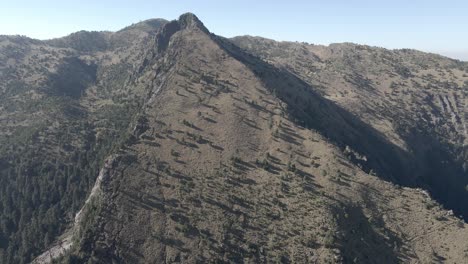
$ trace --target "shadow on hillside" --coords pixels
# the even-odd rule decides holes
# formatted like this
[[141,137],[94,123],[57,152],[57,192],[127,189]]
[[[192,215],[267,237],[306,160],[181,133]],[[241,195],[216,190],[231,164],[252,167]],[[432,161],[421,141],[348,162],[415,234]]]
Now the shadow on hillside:
[[[451,158],[447,151],[443,151],[443,147],[437,147],[434,152],[426,155],[415,155],[415,150],[423,148],[414,142],[414,138],[409,139],[411,152],[406,151],[387,140],[384,135],[354,115],[338,105],[316,93],[312,87],[292,73],[284,69],[279,69],[248,53],[236,46],[228,40],[214,35],[213,40],[230,55],[251,69],[268,90],[287,104],[290,118],[299,125],[307,128],[316,130],[334,144],[344,150],[348,146],[354,151],[346,154],[354,164],[361,166],[368,173],[372,171],[384,179],[398,184],[410,187],[421,187],[429,190],[433,196],[447,207],[468,217],[468,193],[464,189],[466,178],[455,162],[448,161],[446,166],[440,164],[441,160],[446,160]],[[300,144],[294,136],[283,133],[290,130],[282,128],[281,138],[293,144]],[[447,173],[451,175],[446,177],[439,177]],[[361,159],[358,155],[365,156],[366,160]],[[426,139],[422,146],[431,141]],[[436,141],[435,146],[442,145]],[[435,169],[436,173],[431,172]]]
[[[367,162],[360,162],[354,159],[354,163],[360,163],[366,171],[374,170],[389,180],[411,184],[405,177],[396,178],[396,175],[409,175],[409,165],[410,155],[387,140],[376,130],[339,106],[315,93],[312,87],[288,71],[276,68],[258,58],[246,53],[236,46],[226,40],[215,38],[216,42],[233,57],[242,62],[260,79],[267,89],[288,104],[288,111],[293,120],[301,126],[314,129],[343,149],[346,145],[368,158]],[[295,137],[296,133],[286,126],[281,126],[281,135],[284,140],[292,143],[299,144],[299,138]]]
[[394,234],[385,228],[385,236],[376,230],[384,230],[384,228],[377,229],[378,226],[364,215],[361,207],[350,205],[342,205],[341,209],[336,207],[332,208],[333,215],[339,216],[337,222],[338,226],[339,236],[331,246],[339,248],[343,259],[341,260],[345,263],[399,263],[403,259],[408,259],[408,256],[401,256],[397,249],[402,245],[402,241]]
[[91,64],[90,66],[78,58],[73,57],[69,58],[66,58],[62,64],[58,68],[56,73],[51,74],[48,78],[48,85],[49,93],[58,96],[67,96],[75,99],[79,99],[87,88],[96,82],[97,70],[97,65]]
[[[447,208],[453,209],[456,214],[463,214],[465,220],[468,220],[468,192],[465,187],[468,186],[468,173],[463,171],[463,167],[462,163],[463,157],[458,157],[453,153],[456,153],[457,146],[447,142],[442,143],[429,135],[437,132],[428,133],[426,128],[421,127],[413,130],[402,137],[419,159],[419,175],[424,175],[419,180],[418,185],[430,190],[432,196],[446,205]],[[465,158],[468,154],[468,149],[465,149]],[[459,153],[463,155],[463,150],[459,150]]]

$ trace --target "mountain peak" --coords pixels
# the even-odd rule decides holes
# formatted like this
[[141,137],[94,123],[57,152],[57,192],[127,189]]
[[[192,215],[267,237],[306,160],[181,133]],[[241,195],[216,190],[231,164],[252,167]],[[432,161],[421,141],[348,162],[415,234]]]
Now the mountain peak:
[[204,25],[198,18],[195,14],[188,12],[183,14],[179,17],[178,21],[182,29],[183,28],[198,28],[202,30],[203,31],[208,32],[208,30]]

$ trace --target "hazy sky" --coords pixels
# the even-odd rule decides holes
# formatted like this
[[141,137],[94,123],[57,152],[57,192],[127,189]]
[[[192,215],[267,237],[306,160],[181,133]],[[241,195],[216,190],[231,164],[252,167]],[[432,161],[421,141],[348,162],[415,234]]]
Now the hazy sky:
[[340,42],[352,42],[390,48],[412,48],[444,54],[451,57],[468,60],[468,0],[453,1],[417,0],[368,1],[360,0],[324,0],[320,1],[294,0],[283,1],[239,0],[233,1],[209,0],[179,0],[165,1],[151,0],[147,1],[137,0],[83,0],[79,1],[55,0],[0,0],[0,34],[18,34],[41,39],[60,37],[79,30],[117,30],[130,24],[151,18],[175,19],[184,12],[194,12],[213,33],[229,37],[248,34],[261,36],[278,40],[303,41],[316,44],[326,44]]

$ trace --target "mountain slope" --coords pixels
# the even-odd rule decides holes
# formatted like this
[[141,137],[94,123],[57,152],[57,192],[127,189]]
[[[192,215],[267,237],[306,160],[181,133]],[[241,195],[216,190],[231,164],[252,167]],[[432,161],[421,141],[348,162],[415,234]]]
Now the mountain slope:
[[[126,46],[93,53],[78,50],[70,46],[56,47],[43,42],[22,37],[1,36],[0,41],[0,183],[1,187],[0,198],[1,202],[0,227],[0,263],[26,263],[30,261],[53,242],[71,223],[74,215],[80,208],[94,182],[105,157],[124,140],[126,130],[141,100],[141,95],[136,88],[129,91],[127,87],[135,85],[127,83],[136,61],[148,35],[157,28],[141,30],[139,26],[116,33],[122,43],[130,43]],[[80,43],[92,44],[85,38]]]
[[466,101],[468,88],[468,63],[449,59],[435,54],[428,54],[412,50],[389,50],[352,44],[333,44],[329,47],[287,42],[277,42],[266,39],[246,36],[233,38],[233,42],[279,67],[287,69],[309,84],[311,88],[355,115],[381,133],[388,140],[411,155],[407,158],[413,166],[411,173],[398,173],[393,180],[401,184],[422,187],[429,190],[433,196],[460,214],[468,216],[468,193],[465,188],[468,182],[467,113]]
[[[278,74],[278,79],[288,80],[289,76],[271,67],[261,66],[262,72],[254,72],[244,59],[248,55],[235,50],[216,36],[210,35],[194,15],[186,14],[177,21],[168,23],[154,37],[153,46],[149,46],[135,82],[147,87],[149,92],[133,131],[133,139],[110,160],[93,202],[96,206],[85,208],[84,222],[78,228],[76,242],[68,258],[102,263],[121,262],[204,262],[208,261],[233,262],[384,262],[413,261],[430,262],[445,259],[455,262],[463,262],[467,234],[463,223],[444,211],[423,192],[399,187],[367,174],[349,160],[344,153],[316,131],[302,127],[287,110],[295,108],[276,96],[284,92],[276,89],[302,90],[304,84],[291,81],[290,87],[273,87],[258,75]],[[331,104],[325,107],[328,111],[318,111],[318,116],[328,113],[333,120],[339,111]],[[313,93],[306,96],[313,102],[326,102]],[[341,117],[346,122],[357,122]]]

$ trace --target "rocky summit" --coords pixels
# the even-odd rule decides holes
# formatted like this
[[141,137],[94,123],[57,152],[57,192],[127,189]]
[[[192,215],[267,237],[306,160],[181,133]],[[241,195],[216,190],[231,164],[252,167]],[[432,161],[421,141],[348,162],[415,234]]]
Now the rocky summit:
[[467,121],[468,63],[414,50],[393,50],[347,43],[324,46],[295,42],[279,42],[258,37],[242,36],[228,39],[211,33],[194,14],[188,13],[173,21],[154,19],[137,23],[116,32],[77,32],[62,38],[42,41],[19,36],[0,36],[0,263],[443,263],[468,263],[468,174]]

